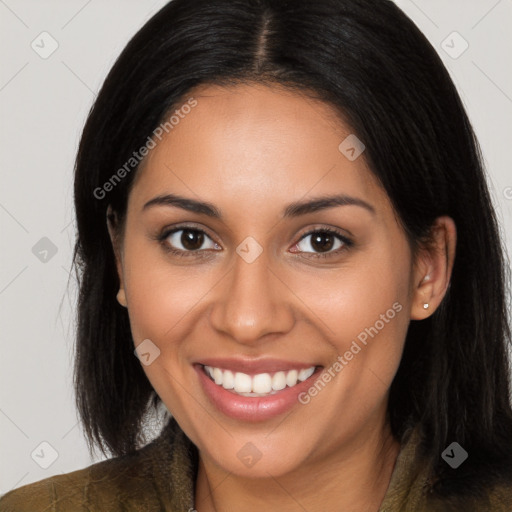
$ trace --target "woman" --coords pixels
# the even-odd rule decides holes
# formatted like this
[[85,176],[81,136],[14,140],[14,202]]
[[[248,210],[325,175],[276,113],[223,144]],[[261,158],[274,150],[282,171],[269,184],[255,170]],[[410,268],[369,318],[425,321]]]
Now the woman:
[[[390,1],[352,0],[174,0],[157,13],[128,44],[105,81],[84,129],[76,164],[75,197],[78,231],[75,260],[80,276],[76,385],[78,404],[89,442],[116,457],[77,472],[61,475],[10,492],[0,501],[3,510],[214,510],[487,511],[512,511],[512,421],[507,344],[510,339],[506,306],[505,269],[496,219],[484,177],[478,146],[457,92],[437,54],[413,23]],[[171,416],[157,439],[143,447],[142,432],[146,415],[163,403]]]

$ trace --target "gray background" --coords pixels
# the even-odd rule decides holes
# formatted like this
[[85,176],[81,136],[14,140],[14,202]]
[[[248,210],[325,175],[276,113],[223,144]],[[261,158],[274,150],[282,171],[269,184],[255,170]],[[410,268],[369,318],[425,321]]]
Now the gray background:
[[[73,317],[76,288],[74,280],[69,274],[74,234],[72,199],[72,177],[73,161],[85,117],[107,72],[128,40],[166,1],[104,0],[0,0],[1,65],[0,76],[0,138],[2,161],[0,196],[0,222],[2,247],[0,266],[1,363],[0,392],[0,493],[43,478],[81,468],[91,463],[77,420],[73,399],[72,384]],[[398,5],[412,18],[440,53],[461,94],[480,141],[488,169],[491,188],[510,253],[512,244],[512,154],[510,150],[512,118],[512,69],[509,59],[512,54],[512,0],[397,0]],[[44,55],[52,49],[53,40],[59,46],[51,56]],[[469,47],[462,54],[466,40]]]

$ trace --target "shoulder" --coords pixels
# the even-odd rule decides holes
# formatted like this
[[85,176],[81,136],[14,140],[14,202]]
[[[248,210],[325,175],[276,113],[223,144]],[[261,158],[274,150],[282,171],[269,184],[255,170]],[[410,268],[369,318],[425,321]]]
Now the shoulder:
[[175,510],[177,503],[188,502],[190,493],[190,467],[188,447],[179,436],[169,437],[170,434],[177,434],[167,429],[160,437],[148,445],[129,455],[114,458],[94,464],[84,469],[51,477],[19,488],[9,492],[0,498],[0,511],[5,512],[14,512],[57,511],[61,512],[92,511],[120,511],[141,510],[148,511]]
[[387,492],[379,512],[408,512],[413,510],[419,512],[512,512],[512,481],[503,477],[500,483],[495,485],[478,489],[471,487],[461,478],[457,482],[453,481],[451,485],[457,487],[459,494],[439,493],[434,491],[434,484],[435,478],[431,474],[428,463],[422,454],[420,447],[423,436],[420,426],[416,425],[407,430],[402,439],[402,447],[396,461]]
[[492,506],[491,510],[508,512],[512,511],[512,481],[497,487],[492,491],[490,496],[491,506]]
[[469,512],[512,512],[512,481],[507,483],[497,484],[483,495],[480,492],[477,496],[461,498],[453,498],[444,500],[439,498],[435,498],[427,500],[427,506],[426,510],[434,512],[450,512],[463,510]]
[[148,457],[143,454],[138,453],[131,455],[112,459],[94,464],[84,469],[65,474],[57,475],[19,488],[9,492],[0,499],[0,510],[7,512],[12,511],[21,512],[55,510],[58,504],[58,510],[81,510],[90,504],[105,507],[105,510],[116,510],[113,504],[120,496],[133,499],[133,494],[140,493],[142,482],[147,480],[148,472],[150,468]]

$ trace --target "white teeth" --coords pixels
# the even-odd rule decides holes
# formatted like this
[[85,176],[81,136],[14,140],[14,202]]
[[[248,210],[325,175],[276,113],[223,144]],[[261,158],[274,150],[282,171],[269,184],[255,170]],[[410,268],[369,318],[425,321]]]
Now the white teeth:
[[313,368],[303,369],[300,370],[298,374],[298,380],[303,381],[310,377],[314,372],[314,366]]
[[223,381],[223,375],[222,370],[218,368],[214,368],[213,371],[213,377],[216,384],[221,385]]
[[272,389],[277,391],[280,390],[284,389],[286,386],[286,375],[284,371],[279,371],[273,376],[272,381]]
[[237,372],[234,378],[234,390],[238,392],[252,392],[252,381],[249,375],[243,373]]
[[272,379],[268,373],[263,374],[258,374],[253,377],[252,384],[252,391],[256,393],[269,393],[272,389]]
[[263,373],[252,376],[241,372],[232,373],[232,371],[206,366],[204,366],[206,372],[216,384],[233,391],[244,396],[264,396],[272,394],[285,388],[286,386],[291,387],[295,386],[299,381],[301,382],[309,378],[315,372],[315,366],[306,369],[285,371],[278,371],[273,376],[268,373]]
[[296,370],[290,370],[286,375],[286,382],[287,386],[291,387],[295,385],[297,383],[298,371]]
[[227,370],[223,372],[223,376],[222,385],[225,389],[233,389],[234,387],[234,376],[232,372],[228,370]]

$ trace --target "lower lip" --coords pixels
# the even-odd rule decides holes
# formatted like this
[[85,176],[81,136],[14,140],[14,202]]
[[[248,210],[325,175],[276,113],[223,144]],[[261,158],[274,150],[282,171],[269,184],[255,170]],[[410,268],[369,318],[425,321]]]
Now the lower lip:
[[262,397],[244,397],[227,390],[213,382],[205,373],[202,365],[196,364],[194,366],[205,393],[218,410],[230,417],[240,420],[252,422],[264,421],[277,416],[286,412],[295,405],[300,405],[298,398],[299,393],[306,391],[316,379],[321,368],[316,370],[306,381],[298,382],[294,387],[287,387],[275,394]]

